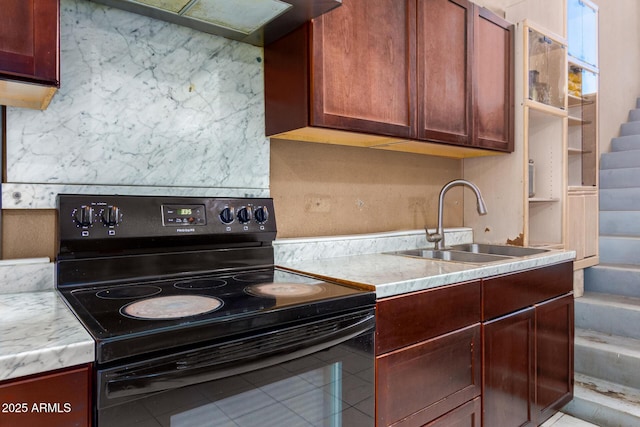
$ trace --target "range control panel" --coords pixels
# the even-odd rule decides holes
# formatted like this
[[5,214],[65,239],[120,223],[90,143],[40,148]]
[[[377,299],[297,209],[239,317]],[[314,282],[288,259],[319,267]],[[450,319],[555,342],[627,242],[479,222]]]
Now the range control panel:
[[276,230],[275,217],[273,213],[273,201],[269,198],[212,198],[133,196],[65,195],[59,195],[57,205],[58,209],[59,237],[61,241],[105,239],[168,237],[175,239],[191,236],[224,236],[268,233],[264,240],[274,239]]

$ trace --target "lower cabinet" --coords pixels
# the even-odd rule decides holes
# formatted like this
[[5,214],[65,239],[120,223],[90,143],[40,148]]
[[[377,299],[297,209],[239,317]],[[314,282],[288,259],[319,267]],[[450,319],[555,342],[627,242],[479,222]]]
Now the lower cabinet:
[[[479,281],[402,295],[377,301],[376,345],[376,426],[404,426],[445,425],[455,418],[466,419],[470,408],[479,413],[475,405],[464,406],[481,395],[481,330],[480,321],[481,297]],[[459,412],[450,412],[460,408]]]
[[91,365],[83,365],[77,367],[1,382],[0,389],[0,427],[87,427],[91,425]]
[[524,294],[517,307],[513,306],[513,298],[505,299],[506,314],[498,312],[499,305],[493,305],[493,313],[501,316],[483,321],[483,426],[539,426],[573,398],[573,344],[574,332],[573,266],[570,262],[549,267],[483,280],[484,299],[497,298],[509,293],[509,288],[521,287]]
[[573,398],[573,343],[574,331],[573,262],[567,262],[550,266],[382,299],[377,303],[376,350],[376,426],[446,427],[512,427],[540,425]]

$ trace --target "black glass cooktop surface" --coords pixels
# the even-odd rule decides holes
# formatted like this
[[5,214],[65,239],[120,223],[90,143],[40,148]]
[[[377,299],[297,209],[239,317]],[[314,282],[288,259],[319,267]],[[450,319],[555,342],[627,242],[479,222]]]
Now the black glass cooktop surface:
[[272,268],[230,273],[202,275],[105,286],[80,286],[60,291],[78,317],[95,339],[97,363],[229,336],[263,328],[271,328],[319,316],[329,315],[348,309],[373,305],[376,301],[373,293]]

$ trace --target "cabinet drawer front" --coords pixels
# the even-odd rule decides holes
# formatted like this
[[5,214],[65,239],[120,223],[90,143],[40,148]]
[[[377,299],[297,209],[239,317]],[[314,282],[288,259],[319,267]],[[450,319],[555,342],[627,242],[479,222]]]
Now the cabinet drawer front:
[[436,288],[380,300],[377,304],[376,327],[376,354],[381,354],[468,326],[480,321],[481,281],[466,283]]
[[421,426],[466,402],[480,395],[481,371],[480,367],[481,357],[480,324],[476,325],[378,357],[376,361],[377,382],[376,411],[377,425]]
[[22,426],[75,427],[84,427],[90,425],[91,404],[91,396],[90,381],[91,369],[87,366],[15,380],[7,381],[0,385],[0,401],[3,405],[0,414],[0,427]]
[[481,427],[481,398],[478,397],[473,400],[466,403],[447,414],[428,424],[423,427]]
[[573,287],[573,262],[567,262],[551,266],[497,277],[484,280],[482,285],[483,301],[483,320],[490,319],[515,311],[572,291]]

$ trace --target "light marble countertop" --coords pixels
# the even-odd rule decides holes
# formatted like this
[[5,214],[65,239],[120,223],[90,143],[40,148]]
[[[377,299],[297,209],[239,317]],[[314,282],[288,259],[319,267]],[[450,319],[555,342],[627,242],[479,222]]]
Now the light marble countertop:
[[[274,242],[275,256],[275,264],[282,268],[375,291],[378,298],[386,297],[430,288],[524,270],[558,263],[574,259],[575,251],[551,250],[541,254],[484,264],[470,264],[414,258],[388,254],[390,252],[421,248],[433,248],[433,243],[427,243],[425,229],[409,230],[356,235],[279,239]],[[470,243],[474,241],[472,229],[463,227],[445,229],[447,245]]]
[[[558,263],[574,259],[574,251],[551,251],[538,255],[482,265],[465,264],[389,255],[385,252],[429,246],[423,229],[399,232],[379,233],[364,235],[301,239],[281,239],[275,242],[276,264],[283,268],[374,290],[379,298]],[[0,381],[95,361],[95,347],[92,338],[61,299],[54,286],[54,264],[47,259],[6,261],[0,264]],[[470,228],[447,229],[447,243],[470,243],[473,238]]]
[[551,251],[536,255],[483,264],[469,264],[408,257],[389,254],[368,254],[321,259],[278,263],[279,267],[286,269],[375,291],[378,298],[382,298],[435,287],[530,269],[572,260],[576,257],[574,251],[551,250]]
[[39,292],[28,292],[0,294],[0,381],[87,363],[94,362],[94,341],[59,296],[56,290]]

